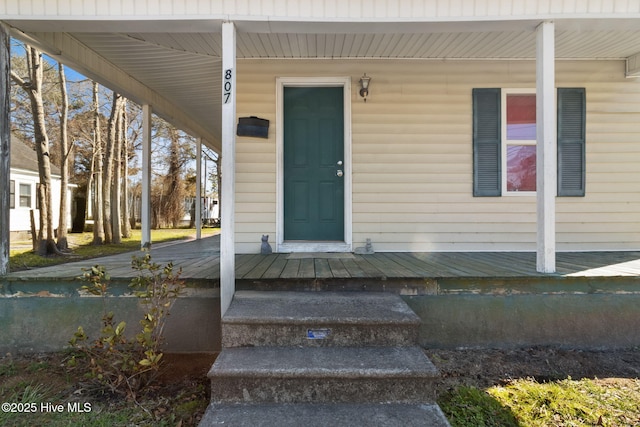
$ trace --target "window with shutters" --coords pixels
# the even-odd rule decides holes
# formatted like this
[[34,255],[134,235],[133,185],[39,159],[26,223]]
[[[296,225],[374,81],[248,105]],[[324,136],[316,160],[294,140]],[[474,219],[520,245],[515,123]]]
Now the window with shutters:
[[[473,127],[473,196],[478,197],[492,197],[504,195],[520,195],[535,194],[536,186],[536,119],[535,90],[516,90],[496,88],[477,88],[472,90]],[[578,197],[585,196],[586,169],[585,158],[586,136],[586,96],[584,88],[557,88],[557,195]]]

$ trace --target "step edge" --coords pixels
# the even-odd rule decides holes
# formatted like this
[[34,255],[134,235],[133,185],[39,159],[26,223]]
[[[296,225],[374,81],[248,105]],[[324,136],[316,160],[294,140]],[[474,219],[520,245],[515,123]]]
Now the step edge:
[[[408,411],[417,412],[429,418],[420,418],[415,425],[427,426],[426,425],[451,426],[442,409],[434,402],[399,403],[393,402],[359,403],[270,403],[266,402],[256,403],[239,402],[225,403],[212,402],[208,405],[200,425],[204,426],[226,424],[228,420],[220,420],[219,415],[233,416],[229,411],[241,414],[244,423],[248,412],[252,414],[258,413],[261,420],[269,419],[275,417],[274,421],[281,422],[281,418],[285,413],[288,420],[292,415],[296,416],[296,420],[300,420],[300,413],[312,413],[310,421],[316,420],[318,415],[333,414],[337,411],[346,411],[355,415],[352,419],[360,425],[361,419],[358,415],[365,413],[369,415],[382,412],[397,411],[404,413]],[[287,425],[296,425],[299,421],[293,421]],[[277,414],[271,414],[268,412],[275,410]],[[367,419],[367,426],[371,425]]]
[[342,317],[338,318],[320,317],[291,318],[289,317],[255,317],[250,317],[222,318],[222,325],[263,324],[271,324],[282,325],[308,323],[336,324],[379,325],[414,325],[419,326],[422,322],[418,317],[410,319],[392,319],[380,317],[381,318],[354,318]]
[[329,378],[356,380],[379,379],[393,378],[394,379],[426,379],[439,378],[439,373],[430,369],[420,370],[394,370],[390,369],[386,370],[363,370],[359,371],[339,369],[331,370],[289,371],[272,371],[268,372],[259,370],[251,370],[233,370],[217,371],[208,374],[208,379],[214,379],[233,378],[238,379],[242,378],[261,379],[271,378],[286,379],[304,378],[307,379],[316,378],[331,379]]

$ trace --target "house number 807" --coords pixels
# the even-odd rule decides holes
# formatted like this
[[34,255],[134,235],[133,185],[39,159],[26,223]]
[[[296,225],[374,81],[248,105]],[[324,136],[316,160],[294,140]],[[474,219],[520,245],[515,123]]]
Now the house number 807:
[[226,69],[224,75],[224,79],[223,94],[224,104],[228,104],[229,103],[231,99],[232,89],[232,73],[233,73],[232,69]]

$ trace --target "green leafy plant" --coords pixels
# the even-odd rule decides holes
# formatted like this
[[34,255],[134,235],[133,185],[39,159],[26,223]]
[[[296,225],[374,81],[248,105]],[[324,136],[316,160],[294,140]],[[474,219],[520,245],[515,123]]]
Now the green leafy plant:
[[81,287],[81,291],[101,297],[103,303],[102,326],[99,337],[91,342],[81,325],[69,342],[74,351],[67,364],[70,368],[85,369],[89,378],[111,392],[124,394],[134,397],[139,389],[151,383],[159,372],[163,354],[160,350],[162,343],[165,324],[171,309],[184,288],[184,282],[179,278],[181,271],[174,273],[172,262],[164,266],[152,262],[148,252],[142,257],[133,256],[132,267],[140,273],[133,279],[129,286],[145,308],[145,312],[140,322],[142,329],[132,340],[125,333],[127,325],[123,320],[116,324],[113,312],[107,312],[106,305],[110,278],[103,266],[98,265],[84,270],[83,278],[88,284]]

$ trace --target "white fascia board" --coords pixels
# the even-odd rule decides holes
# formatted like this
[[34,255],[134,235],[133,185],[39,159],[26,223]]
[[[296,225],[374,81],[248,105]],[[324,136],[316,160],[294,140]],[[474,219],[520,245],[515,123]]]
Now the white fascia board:
[[211,148],[217,152],[221,151],[220,139],[218,135],[213,134],[192,119],[170,101],[158,93],[134,78],[89,48],[67,33],[25,33],[14,28],[10,28],[12,36],[38,48],[57,60],[73,68],[84,75],[135,102],[141,105],[147,104],[152,105],[155,114],[195,137],[200,137]]
[[297,1],[285,0],[255,0],[233,1],[206,0],[194,1],[175,0],[151,1],[57,0],[38,1],[18,0],[4,0],[0,4],[0,15],[10,19],[48,19],[71,20],[86,19],[123,21],[219,19],[224,20],[255,19],[273,17],[295,20],[311,19],[320,20],[334,20],[341,19],[354,21],[377,20],[403,20],[411,19],[422,20],[491,19],[496,20],[514,18],[524,19],[553,20],[564,17],[579,16],[597,18],[613,16],[637,16],[639,11],[635,0],[584,0],[562,1],[518,0],[415,0],[409,1],[387,0],[357,0],[338,2],[334,0]]
[[[10,168],[10,173],[13,175],[20,176],[20,175],[24,176],[33,177],[39,178],[39,172],[37,171],[32,171],[24,169]],[[59,174],[51,173],[50,175],[52,179],[61,179],[61,175]]]
[[27,15],[11,16],[0,14],[0,20],[27,33],[45,32],[58,33],[142,33],[149,32],[178,33],[220,33],[223,22],[234,22],[238,32],[263,33],[328,34],[370,34],[399,32],[406,33],[478,32],[497,31],[535,31],[540,22],[553,19],[558,31],[634,31],[638,28],[639,12],[624,14],[614,13],[580,14],[559,13],[555,14],[485,15],[436,16],[369,16],[365,17],[297,15],[292,16],[231,14],[227,15],[187,16],[97,16],[79,15],[72,18],[56,16],[36,17]]

